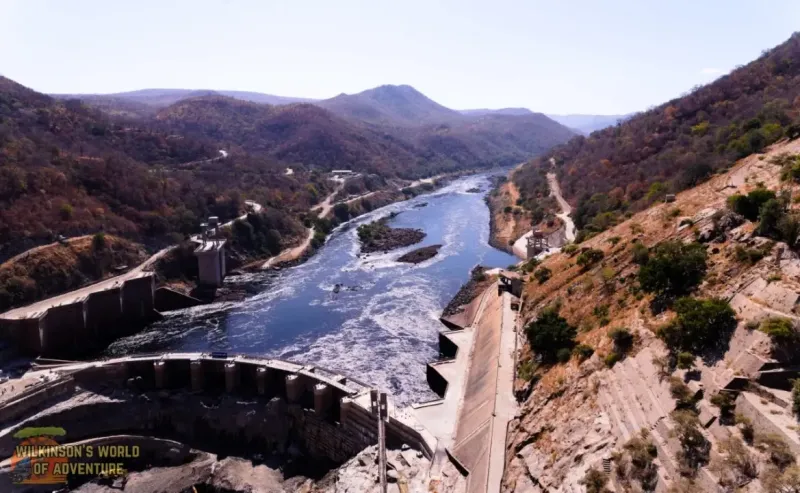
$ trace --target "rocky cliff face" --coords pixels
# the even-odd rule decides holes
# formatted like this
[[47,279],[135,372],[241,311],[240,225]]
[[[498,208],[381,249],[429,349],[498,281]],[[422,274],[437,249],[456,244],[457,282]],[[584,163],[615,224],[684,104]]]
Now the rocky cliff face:
[[[779,317],[798,325],[797,304],[800,291],[800,258],[785,244],[755,235],[755,223],[743,222],[725,211],[728,196],[762,187],[774,190],[797,187],[780,182],[781,168],[769,161],[780,153],[800,153],[800,142],[779,143],[763,156],[752,156],[697,188],[679,194],[676,201],[655,206],[579,245],[603,251],[603,259],[585,267],[576,266],[576,257],[560,252],[542,263],[553,272],[550,279],[541,284],[532,279],[526,285],[521,311],[527,323],[535,319],[545,307],[558,306],[560,315],[578,329],[576,342],[592,348],[594,353],[584,361],[574,355],[569,362],[538,366],[527,343],[518,356],[517,394],[525,399],[520,412],[509,428],[502,492],[585,492],[589,476],[617,491],[731,491],[737,485],[749,483],[748,491],[767,491],[773,474],[788,474],[764,455],[766,437],[775,435],[793,451],[797,445],[796,422],[790,409],[787,389],[769,383],[764,377],[793,356],[780,354],[766,334],[756,329],[763,320]],[[676,316],[671,309],[652,311],[654,298],[637,288],[638,265],[633,260],[636,242],[651,247],[668,240],[702,241],[708,254],[708,271],[693,295],[698,298],[718,297],[729,302],[739,323],[729,340],[721,340],[715,349],[695,356],[691,371],[662,368],[668,349],[655,333]],[[690,472],[685,466],[681,420],[672,412],[685,404],[675,396],[685,391],[694,413],[695,427],[709,448],[706,461]],[[757,464],[758,474],[744,478],[732,461],[731,443],[741,444],[744,437],[744,454]],[[631,347],[622,353],[608,335],[610,330],[625,327],[632,336]],[[630,457],[640,442],[649,453],[644,474],[631,465]],[[753,411],[750,425],[734,422],[733,413],[750,412],[760,401],[774,404],[770,411]],[[737,400],[735,409],[721,410],[710,402],[718,392]],[[755,424],[755,442],[747,441],[748,426]],[[610,361],[609,354],[620,353],[618,362]],[[742,253],[758,252],[752,258]]]

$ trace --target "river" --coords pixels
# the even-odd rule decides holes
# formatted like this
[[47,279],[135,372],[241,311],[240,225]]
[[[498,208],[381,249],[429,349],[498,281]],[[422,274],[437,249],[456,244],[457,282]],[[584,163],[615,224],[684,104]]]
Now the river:
[[[335,231],[317,254],[304,264],[277,272],[228,276],[227,285],[245,285],[257,293],[241,302],[218,303],[167,313],[163,319],[135,335],[116,341],[106,351],[107,356],[158,351],[223,351],[254,354],[318,365],[364,381],[393,393],[397,403],[402,405],[435,397],[426,384],[425,365],[438,355],[437,333],[445,327],[437,320],[444,307],[468,278],[470,270],[477,264],[493,267],[504,267],[518,261],[515,257],[489,246],[489,213],[483,199],[489,188],[488,174],[459,178],[438,191],[384,207],[354,220]],[[383,254],[360,256],[356,226],[392,212],[400,212],[391,222],[391,226],[421,228],[427,235],[421,244]],[[393,260],[419,246],[443,244],[438,256],[417,265],[402,264]],[[466,192],[473,187],[482,188],[482,193]],[[426,202],[426,207],[414,207]]]

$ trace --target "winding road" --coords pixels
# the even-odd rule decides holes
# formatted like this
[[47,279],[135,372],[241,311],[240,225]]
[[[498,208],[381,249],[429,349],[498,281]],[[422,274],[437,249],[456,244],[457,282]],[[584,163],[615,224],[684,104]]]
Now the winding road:
[[[565,237],[568,242],[574,242],[576,235],[576,228],[574,222],[570,216],[572,209],[568,202],[564,199],[555,173],[549,171],[547,178],[551,196],[555,197],[561,209],[561,213],[555,215],[565,223]],[[515,255],[523,259],[527,259],[527,240],[534,232],[530,231],[514,242],[512,250]]]

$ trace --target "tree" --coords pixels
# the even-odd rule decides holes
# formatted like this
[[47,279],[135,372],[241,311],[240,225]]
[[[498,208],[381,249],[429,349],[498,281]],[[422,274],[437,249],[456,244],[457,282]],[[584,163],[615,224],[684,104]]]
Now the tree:
[[747,196],[739,194],[735,194],[727,198],[727,202],[729,209],[743,216],[749,220],[754,221],[758,219],[761,208],[765,203],[776,198],[776,194],[774,192],[762,187],[760,187],[750,192]]
[[780,204],[776,199],[770,199],[761,206],[759,214],[759,224],[757,230],[757,234],[773,238],[780,238],[778,226],[779,222],[784,215],[783,207]]
[[581,266],[585,270],[589,269],[592,266],[604,258],[604,253],[602,250],[594,249],[585,249],[578,257],[577,260],[577,265]]
[[94,234],[92,238],[92,246],[95,251],[100,251],[104,249],[106,245],[106,238],[104,232],[99,232]]
[[704,246],[698,243],[685,244],[679,241],[668,241],[658,245],[639,270],[639,281],[644,291],[670,296],[675,296],[689,293],[696,286],[701,282],[706,272],[707,253]]
[[566,348],[571,348],[574,344],[574,339],[577,334],[576,328],[572,326],[562,317],[558,314],[558,310],[552,307],[543,310],[537,318],[526,327],[526,333],[532,350],[539,354],[545,362],[553,362],[556,358],[559,349]]
[[276,255],[281,252],[281,247],[282,237],[279,231],[274,229],[270,229],[266,232],[265,239],[265,243],[267,248],[272,255]]
[[777,228],[780,234],[780,238],[792,249],[796,246],[798,238],[800,238],[800,217],[795,214],[786,214],[778,220]]
[[627,328],[616,328],[609,331],[608,336],[614,343],[614,348],[617,353],[624,354],[632,347],[634,339],[633,336]]
[[677,300],[673,307],[677,315],[676,319],[659,330],[658,334],[670,348],[673,352],[682,351],[689,351],[697,353],[716,346],[727,341],[737,324],[734,311],[723,298],[698,299],[685,297]]
[[347,203],[337,203],[333,208],[333,212],[335,216],[342,222],[346,221],[350,219],[350,211]]
[[543,284],[549,280],[552,274],[552,272],[549,268],[545,267],[541,267],[534,272],[534,276],[540,284]]
[[692,353],[688,352],[680,352],[677,356],[677,366],[679,369],[683,369],[687,370],[691,369],[694,365],[695,357]]
[[710,442],[706,439],[699,429],[699,422],[696,415],[692,412],[687,410],[676,410],[671,415],[676,425],[674,431],[681,445],[681,450],[678,454],[678,459],[683,473],[688,476],[694,475],[698,469],[708,463],[711,446]]

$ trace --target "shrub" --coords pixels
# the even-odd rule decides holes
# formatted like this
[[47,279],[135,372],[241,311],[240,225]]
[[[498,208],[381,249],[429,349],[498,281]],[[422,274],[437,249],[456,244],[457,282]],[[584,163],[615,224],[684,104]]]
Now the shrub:
[[792,381],[792,409],[794,414],[800,419],[800,379],[796,379]]
[[624,354],[633,346],[633,336],[627,328],[616,328],[609,331],[608,336],[614,342],[615,352]]
[[735,422],[738,426],[740,430],[745,441],[750,444],[754,441],[754,429],[751,420],[747,417],[740,414],[735,414]]
[[604,253],[602,250],[594,249],[587,249],[580,254],[577,259],[577,265],[581,266],[584,270],[588,269],[595,264],[600,261],[604,258]]
[[508,214],[512,213],[513,208],[511,206],[507,206],[505,207],[504,208],[504,213]]
[[729,337],[737,325],[735,313],[726,300],[717,298],[699,299],[686,297],[678,299],[674,306],[677,316],[675,320],[659,330],[658,335],[674,352],[685,351],[696,353],[713,347]]
[[735,408],[735,400],[729,392],[723,391],[719,391],[710,398],[709,400],[711,404],[719,408],[722,417],[729,418],[733,415]]
[[678,454],[678,460],[681,467],[681,472],[687,476],[693,476],[700,467],[708,464],[711,445],[709,441],[705,438],[699,429],[699,423],[696,415],[690,411],[684,410],[677,410],[672,413],[671,416],[676,424],[675,431],[681,445],[681,450]]
[[698,243],[684,244],[679,241],[667,241],[657,246],[639,271],[639,281],[644,291],[672,296],[686,294],[701,282],[707,270],[707,253],[704,247]]
[[781,345],[786,345],[791,343],[797,339],[797,333],[791,320],[787,318],[775,317],[774,317],[763,320],[759,328],[760,330],[770,336],[774,343]]
[[337,203],[333,208],[333,213],[336,218],[343,222],[348,220],[351,216],[349,207],[347,203]]
[[594,350],[591,346],[584,344],[578,344],[573,350],[573,354],[582,362],[589,358],[594,354]]
[[769,434],[767,435],[760,435],[756,437],[756,446],[766,454],[770,462],[782,471],[790,465],[795,464],[795,458],[790,448],[780,436],[775,434]]
[[735,436],[732,436],[720,442],[719,446],[720,450],[723,454],[723,463],[728,472],[721,479],[722,484],[732,489],[742,484],[745,484],[758,476],[757,462],[753,456],[747,449],[741,439]]
[[609,368],[613,367],[616,363],[622,359],[622,355],[616,352],[612,351],[604,358],[604,362],[607,367]]
[[578,247],[573,242],[562,247],[562,252],[566,254],[571,256],[575,254],[578,250]]
[[676,400],[676,408],[693,408],[695,403],[695,399],[691,390],[680,377],[673,376],[669,378],[669,388],[671,396]]
[[617,236],[613,236],[615,237],[608,238],[607,240],[612,246],[616,246],[621,240],[621,237]]
[[96,251],[103,250],[106,246],[106,238],[104,233],[100,232],[94,234],[92,238],[92,248]]
[[747,248],[741,245],[737,245],[735,249],[735,257],[737,261],[751,266],[755,264],[768,254],[771,249],[772,245],[769,245],[769,249],[764,247],[756,249]]
[[571,348],[574,344],[574,339],[577,333],[576,328],[572,326],[562,317],[558,314],[558,310],[553,307],[549,307],[541,312],[538,318],[526,326],[526,333],[532,350],[541,356],[543,361],[552,362],[556,357],[559,350],[563,348]]
[[546,282],[551,278],[552,272],[549,268],[545,267],[541,267],[534,272],[534,276],[540,284],[544,284]]
[[654,491],[658,480],[657,468],[654,463],[654,460],[657,456],[657,450],[654,444],[649,440],[648,434],[643,428],[641,436],[635,436],[623,445],[623,452],[615,457],[615,461],[617,465],[618,475],[624,477],[623,483],[628,479],[638,481],[641,486],[641,491]]
[[796,466],[787,467],[783,472],[776,468],[768,468],[762,472],[759,478],[764,488],[765,493],[798,493],[800,489],[800,467]]
[[556,359],[561,363],[565,363],[569,361],[571,357],[572,351],[571,353],[570,349],[565,347],[558,350],[556,354]]
[[770,199],[761,206],[759,210],[759,223],[756,229],[756,233],[760,235],[772,238],[780,239],[780,233],[778,225],[784,215],[784,208],[778,200],[774,199]]
[[739,194],[734,194],[727,199],[728,208],[751,221],[757,220],[762,206],[767,202],[776,198],[775,193],[765,188],[760,187],[750,192],[747,196]]
[[606,474],[594,468],[590,468],[586,473],[583,479],[580,480],[580,484],[585,485],[587,493],[604,493],[607,491],[605,487],[608,481],[608,478]]
[[677,356],[677,366],[679,369],[683,369],[687,370],[691,369],[694,365],[695,356],[691,353],[687,352],[680,352]]
[[59,209],[59,216],[63,221],[67,221],[71,219],[73,215],[73,207],[69,204],[62,204]]
[[635,242],[632,248],[633,262],[639,265],[644,265],[648,262],[649,258],[649,249],[645,245],[640,242]]
[[522,265],[522,270],[523,270],[528,273],[533,271],[539,263],[540,263],[538,259],[534,258],[531,258]]

